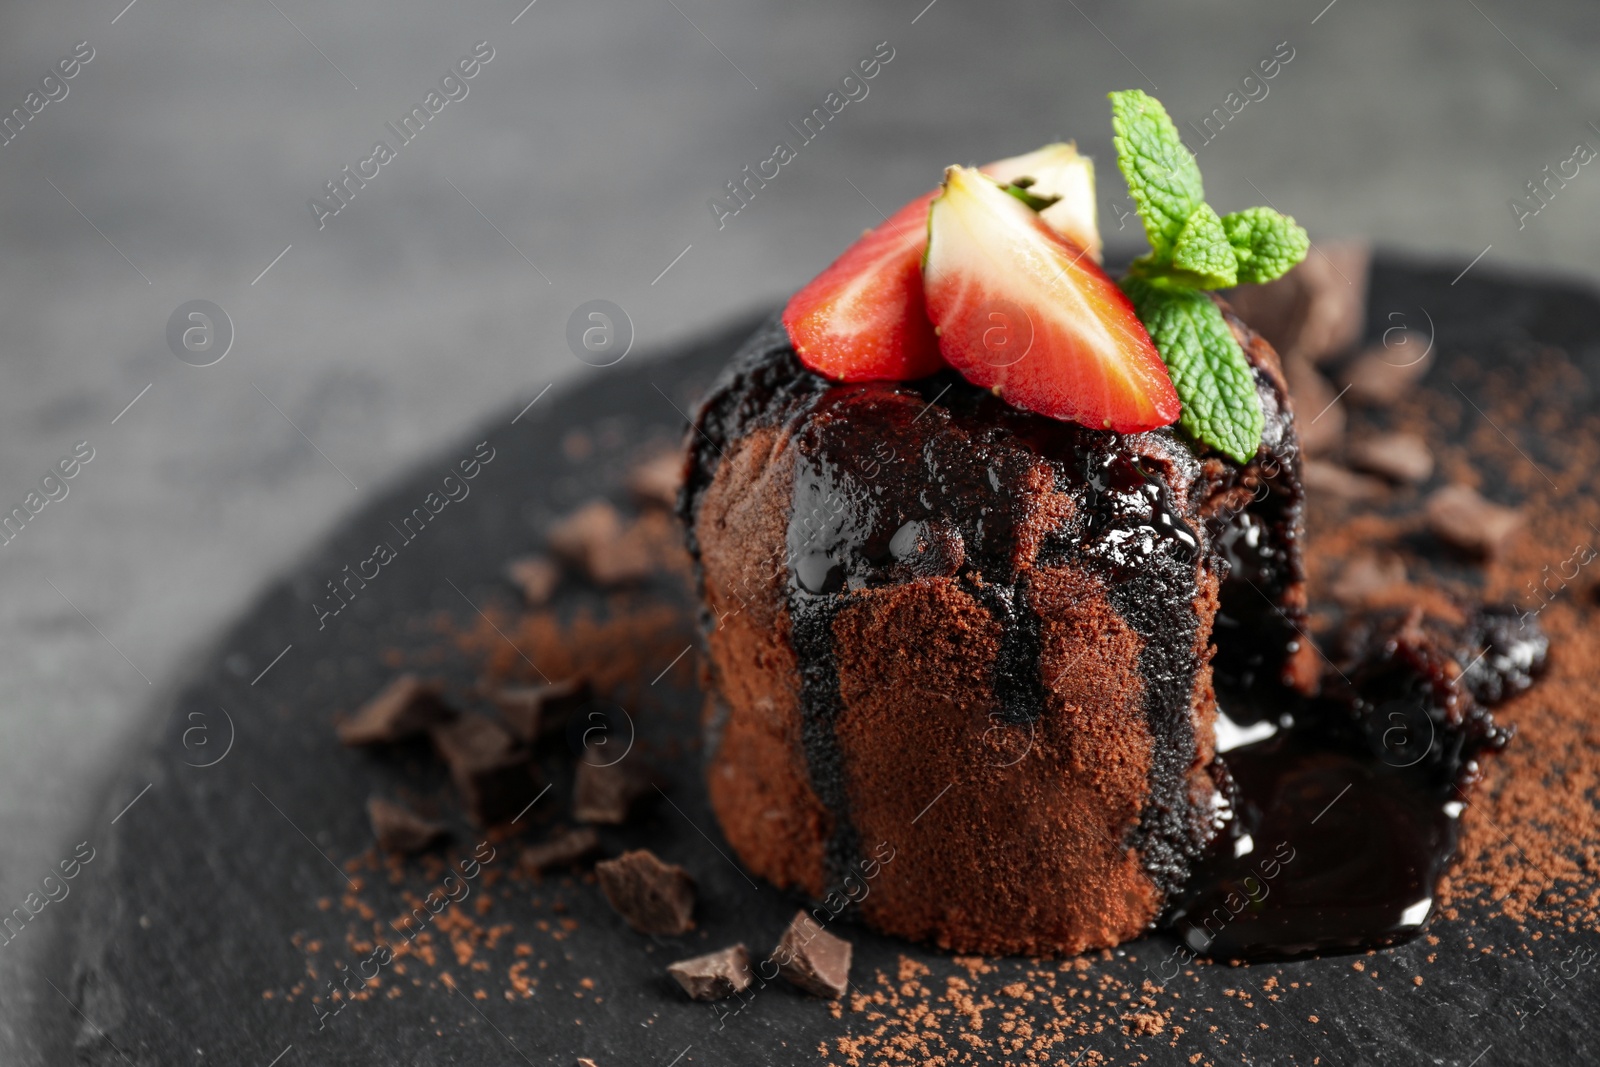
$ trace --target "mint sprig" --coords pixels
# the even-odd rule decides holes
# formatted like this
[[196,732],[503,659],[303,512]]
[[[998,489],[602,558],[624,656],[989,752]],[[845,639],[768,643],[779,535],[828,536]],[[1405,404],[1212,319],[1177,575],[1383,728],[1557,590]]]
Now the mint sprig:
[[1166,363],[1182,405],[1178,424],[1185,432],[1245,464],[1256,453],[1264,428],[1264,417],[1255,388],[1253,372],[1216,303],[1201,289],[1162,287],[1132,274],[1120,282]]
[[1252,372],[1239,343],[1206,290],[1274,280],[1301,261],[1309,248],[1309,236],[1293,219],[1264,206],[1220,216],[1205,202],[1200,171],[1162,104],[1139,89],[1110,93],[1118,164],[1145,229],[1152,251],[1136,259],[1119,285],[1126,291],[1168,368],[1183,408],[1179,425],[1194,438],[1245,464],[1258,450],[1265,423]]

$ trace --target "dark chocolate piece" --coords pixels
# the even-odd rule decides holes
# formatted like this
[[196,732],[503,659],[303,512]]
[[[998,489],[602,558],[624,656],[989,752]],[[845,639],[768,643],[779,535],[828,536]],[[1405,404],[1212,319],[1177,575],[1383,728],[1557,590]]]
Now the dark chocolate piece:
[[530,743],[561,733],[572,715],[588,704],[592,696],[592,690],[587,678],[577,677],[549,684],[504,688],[490,695],[512,733],[525,742]]
[[441,824],[425,820],[410,810],[396,803],[375,795],[369,798],[367,809],[374,834],[380,847],[387,851],[410,855],[424,851],[441,841],[447,834],[446,828]]
[[1325,494],[1350,500],[1365,500],[1381,494],[1386,488],[1385,483],[1368,475],[1359,474],[1337,464],[1320,460],[1309,460],[1304,464],[1303,474],[1305,489],[1314,494]]
[[1476,490],[1464,485],[1450,485],[1435,491],[1426,502],[1426,514],[1430,530],[1441,540],[1466,553],[1484,558],[1494,557],[1522,521],[1521,512],[1494,504],[1483,498]]
[[1365,554],[1354,557],[1345,566],[1338,578],[1328,590],[1333,599],[1346,606],[1357,607],[1367,605],[1407,583],[1407,573],[1403,562],[1398,556]]
[[1428,335],[1408,330],[1394,338],[1387,338],[1384,343],[1364,350],[1355,357],[1343,374],[1351,400],[1378,405],[1388,405],[1402,399],[1425,374],[1432,362],[1431,351],[1432,342]]
[[598,834],[592,828],[583,827],[564,832],[544,842],[524,848],[520,857],[521,866],[532,874],[538,875],[550,870],[574,865],[597,852],[600,846]]
[[652,791],[650,774],[638,762],[624,759],[610,765],[595,765],[580,759],[576,770],[572,816],[580,822],[615,825],[624,823],[637,802]]
[[1354,241],[1319,242],[1314,253],[1281,278],[1262,285],[1244,285],[1227,293],[1228,301],[1285,357],[1321,362],[1347,349],[1359,339],[1364,323],[1370,251],[1366,243]]
[[781,976],[805,992],[829,999],[838,999],[847,991],[852,948],[850,943],[825,931],[808,913],[803,910],[796,914],[771,956]]
[[433,728],[430,732],[436,750],[448,767],[453,781],[475,822],[485,826],[515,818],[535,796],[535,771],[528,751],[520,746],[506,730],[485,716],[473,714]]
[[1323,454],[1333,450],[1343,438],[1347,418],[1336,389],[1309,360],[1302,358],[1284,358],[1284,374],[1297,412],[1296,424],[1303,452],[1308,455]]
[[624,527],[621,517],[611,504],[603,500],[595,500],[577,510],[552,526],[548,533],[548,543],[553,552],[567,562],[579,568],[597,585],[614,586],[643,580],[653,573],[655,565],[647,543],[636,532],[637,526]]
[[742,992],[753,983],[749,953],[742,942],[716,952],[672,963],[667,967],[667,971],[693,1000],[714,1001]]
[[1426,443],[1418,434],[1397,432],[1373,436],[1353,443],[1349,450],[1350,463],[1354,468],[1384,477],[1394,482],[1422,483],[1432,475],[1434,464],[1433,456]]
[[640,503],[670,509],[675,506],[678,492],[683,482],[684,458],[676,450],[659,454],[635,466],[628,476],[627,483],[629,490]]
[[443,701],[440,688],[436,683],[423,681],[410,674],[403,674],[392,681],[366,703],[351,718],[337,725],[338,738],[346,745],[359,746],[394,743],[420,736],[433,727],[453,719],[457,712]]
[[648,850],[636,850],[597,864],[595,869],[601,888],[612,907],[638,932],[664,936],[673,936],[685,933],[693,927],[692,915],[695,901],[695,882],[682,867],[665,863]]
[[516,559],[507,564],[506,572],[509,579],[518,586],[528,604],[534,606],[546,604],[560,581],[560,570],[554,562],[547,557],[535,555]]

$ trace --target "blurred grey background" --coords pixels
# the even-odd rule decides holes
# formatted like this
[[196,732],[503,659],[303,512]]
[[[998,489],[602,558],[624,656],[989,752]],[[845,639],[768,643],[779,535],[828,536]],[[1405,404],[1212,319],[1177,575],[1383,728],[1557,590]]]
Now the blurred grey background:
[[[1225,211],[1269,200],[1320,238],[1366,234],[1385,249],[1485,269],[1600,275],[1600,166],[1585,165],[1522,224],[1508,202],[1600,138],[1600,22],[1591,3],[1484,0],[1130,3],[885,0],[876,4],[703,0],[473,0],[452,4],[311,4],[301,0],[70,0],[8,8],[0,20],[0,116],[23,108],[0,148],[0,508],[17,507],[57,461],[87,440],[95,457],[0,555],[0,913],[18,904],[69,849],[119,757],[137,747],[160,700],[250,597],[371,492],[481,418],[590,371],[567,349],[566,320],[581,302],[603,297],[625,308],[638,334],[629,360],[781,298],[953,162],[979,162],[1071,137],[1099,160],[1103,231],[1113,248],[1138,240],[1111,157],[1107,90],[1139,86],[1163,99],[1183,129],[1200,125],[1262,60],[1292,55],[1198,153],[1212,204]],[[307,202],[359,161],[481,41],[493,59],[321,229]],[[165,339],[169,315],[194,298],[225,308],[236,335],[226,359],[201,369],[177,360]],[[10,1028],[49,992],[26,969],[42,930],[0,948],[0,1062],[32,1062]],[[799,155],[720,228],[709,202],[783,140]],[[810,144],[791,129],[880,47],[893,56]],[[70,80],[43,82],[74,51],[94,54]]]

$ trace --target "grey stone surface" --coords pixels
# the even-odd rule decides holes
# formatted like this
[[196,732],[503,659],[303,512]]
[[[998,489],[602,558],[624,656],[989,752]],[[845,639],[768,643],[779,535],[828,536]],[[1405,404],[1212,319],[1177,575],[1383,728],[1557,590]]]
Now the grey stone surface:
[[[302,0],[71,2],[6,8],[0,40],[0,113],[11,111],[80,40],[95,56],[0,152],[0,503],[9,511],[80,440],[96,457],[0,554],[0,911],[12,908],[65,855],[117,759],[137,745],[156,704],[226,619],[342,516],[480,415],[589,370],[566,349],[566,319],[580,303],[601,296],[625,307],[638,332],[631,357],[777,298],[822,267],[854,234],[935,181],[941,165],[1013,153],[1070,136],[1101,161],[1102,228],[1113,245],[1133,244],[1131,219],[1119,230],[1105,91],[1141,85],[1196,124],[1283,41],[1295,57],[1200,153],[1212,201],[1224,210],[1268,200],[1325,237],[1364,233],[1391,248],[1487,265],[1600,275],[1600,177],[1587,165],[1520,229],[1507,201],[1584,141],[1600,148],[1600,24],[1586,4],[1301,2],[1114,5],[902,0],[878,5],[668,2],[305,5]],[[449,104],[320,231],[307,204],[481,40],[495,49],[465,98]],[[196,297],[225,307],[238,335],[226,359],[206,369],[180,363],[166,347],[168,315]],[[883,40],[895,51],[870,88],[803,147],[790,128]],[[799,156],[720,230],[706,202],[785,139]],[[15,1013],[49,991],[14,987],[39,937],[0,948],[0,1051]]]

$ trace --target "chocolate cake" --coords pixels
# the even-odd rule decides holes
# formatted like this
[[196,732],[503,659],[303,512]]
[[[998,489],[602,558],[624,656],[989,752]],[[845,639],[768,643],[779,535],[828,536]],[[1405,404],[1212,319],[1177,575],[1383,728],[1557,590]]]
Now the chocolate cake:
[[1115,944],[1151,928],[1217,831],[1226,801],[1213,739],[1219,693],[1236,720],[1272,715],[1275,700],[1315,687],[1316,653],[1304,640],[1300,455],[1283,374],[1271,346],[1221,306],[1248,359],[1266,424],[1258,451],[1242,464],[1168,427],[1134,434],[1093,429],[1022,411],[948,370],[912,381],[833,382],[805,368],[778,321],[751,337],[707,395],[695,419],[680,507],[698,569],[710,671],[707,717],[709,795],[726,836],[750,871],[815,898],[847,898],[876,929],[962,951],[1056,954]]
[[[1166,921],[1190,952],[1254,958],[1355,950],[1414,937],[1430,915],[1479,755],[1505,746],[1490,706],[1529,682],[1544,662],[1543,636],[1522,614],[1430,601],[1454,620],[1346,616],[1347,649],[1329,662],[1308,633],[1301,451],[1284,371],[1274,350],[1215,291],[1274,282],[1306,258],[1310,237],[1293,219],[1265,206],[1220,214],[1206,203],[1199,169],[1160,102],[1131,89],[1110,94],[1117,160],[1151,246],[1114,282],[1099,265],[1092,164],[1066,143],[980,168],[946,167],[943,184],[863,235],[745,345],[703,402],[690,433],[680,508],[697,568],[708,653],[708,794],[728,841],[751,870],[821,901],[828,918],[852,912],[879,930],[967,952],[1057,954],[1117,944]],[[1443,536],[1469,534],[1465,489]]]

